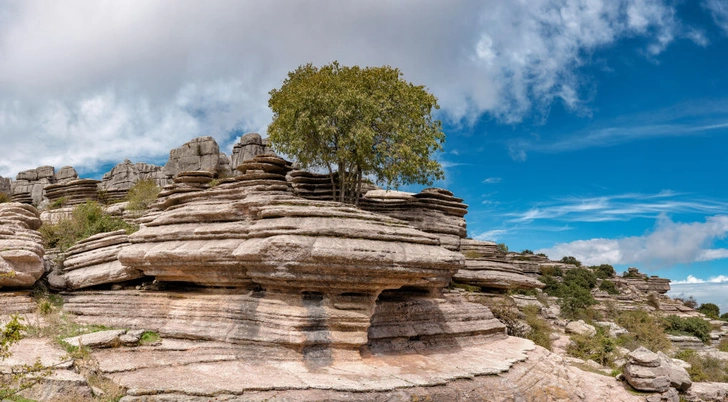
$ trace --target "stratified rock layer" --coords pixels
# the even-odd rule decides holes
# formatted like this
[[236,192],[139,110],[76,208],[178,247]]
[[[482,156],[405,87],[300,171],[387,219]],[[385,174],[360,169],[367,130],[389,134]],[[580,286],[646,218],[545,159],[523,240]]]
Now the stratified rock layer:
[[45,195],[51,203],[58,202],[64,205],[74,205],[83,203],[90,200],[97,200],[97,186],[99,181],[91,179],[72,179],[61,182],[47,185],[44,189]]
[[117,165],[108,172],[103,175],[101,183],[99,183],[98,188],[102,193],[104,198],[108,201],[118,201],[124,199],[127,195],[129,190],[138,182],[142,180],[152,180],[157,186],[163,187],[171,182],[162,171],[162,167],[141,162],[133,163],[127,159],[123,162]]
[[506,259],[505,254],[499,251],[495,243],[468,239],[462,239],[460,246],[460,250],[466,258],[465,265],[453,276],[453,280],[457,282],[486,289],[509,290],[542,288],[544,284],[524,273],[521,265],[514,264]]
[[[142,229],[128,237],[130,244],[108,243],[115,236],[94,238],[75,247],[66,262],[66,279],[72,289],[80,287],[72,277],[78,271],[79,284],[85,269],[113,264],[154,278],[161,283],[187,283],[219,290],[165,291],[124,294],[120,292],[69,294],[66,309],[92,321],[105,320],[111,326],[125,325],[157,330],[166,335],[224,341],[240,344],[251,343],[298,351],[309,364],[326,365],[339,357],[359,358],[360,353],[393,353],[424,348],[453,347],[504,336],[504,327],[484,306],[463,301],[457,293],[441,293],[465,258],[440,246],[440,237],[416,229],[407,222],[344,204],[304,199],[293,195],[284,175],[291,169],[286,161],[265,153],[239,165],[240,176],[211,185],[213,173],[203,171],[178,173],[174,184],[165,188],[155,206],[158,211],[145,217]],[[94,248],[97,242],[107,248]],[[112,255],[118,250],[118,262]]]
[[205,136],[196,138],[182,145],[181,147],[171,150],[169,158],[162,170],[167,177],[172,177],[183,171],[205,171],[214,173],[223,176],[229,175],[233,172],[229,169],[230,161],[226,156],[221,160],[219,147],[215,140],[209,136]]
[[267,139],[262,139],[258,133],[247,133],[241,137],[240,141],[234,145],[231,157],[231,167],[234,169],[241,164],[249,160],[258,155],[265,154],[272,154],[273,152]]
[[139,278],[144,276],[141,271],[121,264],[118,259],[118,254],[125,246],[129,245],[128,237],[123,229],[118,231],[98,234],[81,241],[67,250],[63,266],[64,277],[67,289],[73,290],[103,284],[121,282]]
[[0,287],[14,287],[19,288],[32,286],[44,273],[43,256],[44,252],[41,235],[37,230],[41,225],[40,216],[37,210],[29,205],[18,203],[1,203],[0,208],[0,276]]

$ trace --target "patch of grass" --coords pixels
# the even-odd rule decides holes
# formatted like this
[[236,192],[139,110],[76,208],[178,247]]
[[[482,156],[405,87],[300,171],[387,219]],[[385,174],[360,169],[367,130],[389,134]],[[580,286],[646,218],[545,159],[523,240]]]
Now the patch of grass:
[[66,197],[60,197],[52,202],[49,206],[49,209],[53,210],[54,209],[58,209],[64,207],[67,203],[68,201]]
[[609,337],[607,330],[600,326],[596,326],[597,332],[595,336],[587,336],[575,334],[570,336],[571,342],[567,348],[567,353],[575,357],[585,360],[591,360],[596,362],[603,366],[612,366],[614,362],[614,351],[616,347],[616,343],[613,339]]
[[43,238],[44,246],[48,248],[58,247],[62,250],[66,250],[79,241],[99,233],[109,232],[121,229],[126,230],[129,234],[139,229],[121,219],[107,215],[99,203],[89,201],[84,204],[78,205],[73,211],[70,218],[62,220],[54,224],[44,224],[39,230]]
[[9,202],[11,201],[11,197],[8,194],[0,192],[0,203],[4,203]]
[[723,337],[718,345],[718,350],[724,352],[728,352],[728,338],[724,337]]
[[145,179],[137,182],[129,191],[127,198],[128,203],[127,210],[134,211],[145,211],[155,202],[161,189],[152,179]]
[[126,395],[126,390],[122,387],[110,379],[97,374],[90,374],[87,379],[89,385],[103,391],[103,395],[97,397],[96,401],[105,402],[117,402]]
[[642,346],[654,352],[661,351],[665,352],[670,349],[671,343],[667,338],[659,319],[644,310],[636,310],[634,311],[621,311],[616,317],[616,323],[630,331],[626,334],[620,335],[618,339],[618,344],[632,350]]
[[552,342],[550,337],[553,331],[548,322],[539,316],[539,310],[538,306],[532,305],[527,305],[523,310],[523,315],[524,313],[526,323],[531,327],[530,331],[525,335],[527,339],[531,340],[538,345],[550,350],[552,346]]
[[468,250],[463,253],[463,254],[466,258],[471,259],[475,259],[483,257],[481,256],[483,255],[479,252],[472,250]]
[[148,344],[152,344],[158,342],[161,338],[159,334],[155,332],[151,331],[145,331],[142,335],[139,343],[142,345]]
[[687,370],[692,381],[697,382],[728,382],[728,364],[718,359],[708,356],[702,356],[690,348],[677,353],[675,357],[687,362],[692,366]]

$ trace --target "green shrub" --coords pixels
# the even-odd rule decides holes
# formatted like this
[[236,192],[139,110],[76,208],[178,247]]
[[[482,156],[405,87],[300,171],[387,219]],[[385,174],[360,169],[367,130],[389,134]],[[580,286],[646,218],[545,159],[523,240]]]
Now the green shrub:
[[545,284],[545,286],[542,291],[550,296],[554,296],[556,297],[560,296],[560,292],[562,284],[551,275],[543,275],[539,276],[538,280]]
[[84,204],[78,205],[73,211],[70,218],[62,220],[54,224],[44,224],[39,230],[43,238],[45,248],[59,247],[63,250],[67,249],[79,241],[95,234],[113,231],[123,229],[130,233],[136,230],[137,228],[119,218],[115,218],[105,213],[102,207],[97,202],[89,201]]
[[602,264],[602,265],[590,267],[598,278],[603,279],[614,277],[616,273],[612,265],[606,264]]
[[144,345],[147,344],[152,344],[157,342],[161,339],[158,333],[151,331],[145,331],[142,335],[140,339],[140,344]]
[[566,264],[570,264],[574,265],[578,267],[581,267],[582,263],[572,256],[565,256],[559,261]]
[[532,255],[534,254],[532,250],[527,249],[523,249],[525,250],[522,250],[520,254],[523,255]]
[[711,327],[710,323],[698,317],[694,317],[682,318],[675,315],[670,315],[662,318],[662,323],[667,333],[675,335],[691,335],[697,337],[706,344],[710,342],[710,335]]
[[0,203],[4,203],[12,201],[11,200],[11,196],[5,193],[0,192]]
[[619,294],[619,289],[618,291],[617,287],[614,282],[605,279],[599,284],[599,289],[608,293],[608,294],[615,295]]
[[550,350],[552,346],[552,342],[550,337],[553,330],[547,321],[539,316],[539,307],[535,305],[527,305],[523,310],[526,322],[531,328],[526,335],[526,338],[531,340],[536,344]]
[[629,333],[621,335],[618,340],[619,344],[631,350],[633,350],[640,346],[643,346],[655,352],[660,351],[664,352],[671,348],[671,344],[666,335],[662,326],[657,318],[644,310],[636,310],[634,311],[622,311],[617,314],[616,319],[617,323],[629,331]]
[[570,287],[567,286],[562,288],[559,304],[561,311],[561,315],[566,318],[573,319],[583,319],[587,320],[591,319],[594,312],[589,309],[590,306],[597,304],[590,291],[586,288],[574,286]]
[[712,303],[705,303],[700,305],[696,310],[710,318],[714,319],[718,319],[720,315],[720,310],[718,306],[716,304]]
[[506,254],[509,252],[508,246],[504,243],[498,243],[496,247],[499,252]]
[[675,358],[683,360],[689,363],[691,367],[687,369],[688,374],[693,382],[728,382],[728,364],[718,359],[708,356],[701,356],[696,351],[689,349],[678,352],[675,356]]
[[563,276],[563,271],[560,267],[556,266],[542,266],[541,265],[540,270],[541,275],[545,275],[556,276],[560,277]]
[[62,197],[55,200],[49,205],[49,209],[57,209],[61,208],[65,206],[67,202],[67,198],[66,197]]
[[576,334],[570,335],[571,342],[567,348],[567,353],[575,357],[585,360],[592,360],[603,366],[613,366],[614,358],[613,352],[616,347],[615,341],[609,337],[608,333],[603,327],[597,326],[597,332],[595,336],[585,336]]
[[131,211],[143,211],[149,208],[156,200],[161,189],[152,179],[145,179],[137,182],[129,191],[127,198],[128,204],[126,208]]
[[568,270],[564,275],[563,281],[564,285],[571,287],[576,286],[581,287],[587,289],[591,289],[595,287],[597,282],[597,277],[591,270],[583,268]]

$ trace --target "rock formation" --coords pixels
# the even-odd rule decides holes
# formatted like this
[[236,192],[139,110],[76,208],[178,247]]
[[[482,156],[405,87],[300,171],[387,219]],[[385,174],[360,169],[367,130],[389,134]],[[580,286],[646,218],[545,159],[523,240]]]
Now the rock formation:
[[247,133],[241,137],[240,141],[234,145],[231,156],[231,165],[232,169],[236,169],[241,164],[260,154],[274,154],[267,139],[263,140],[258,133]]
[[644,293],[655,292],[658,294],[664,294],[670,290],[670,280],[665,278],[660,278],[656,276],[648,276],[639,272],[638,268],[629,268],[626,276],[614,278],[614,280],[618,285],[627,284],[632,286]]
[[637,390],[663,393],[668,391],[671,387],[680,391],[684,391],[690,388],[692,383],[688,374],[685,369],[675,363],[668,357],[661,352],[654,353],[643,347],[639,347],[629,354],[629,360],[624,369],[624,375],[627,381]]
[[162,187],[171,183],[167,176],[162,171],[162,167],[141,162],[133,163],[127,159],[122,162],[103,175],[102,180],[98,187],[107,201],[111,202],[123,200],[134,185],[141,180],[152,180],[157,186]]
[[4,194],[8,196],[8,197],[12,194],[11,185],[11,179],[9,178],[4,178],[0,175],[0,194]]
[[80,204],[90,200],[98,200],[98,195],[97,186],[99,181],[91,179],[73,179],[45,186],[44,191],[44,195],[50,202],[52,206],[56,201],[60,204],[70,206]]
[[42,166],[35,169],[28,170],[18,173],[15,180],[12,184],[12,200],[18,202],[39,205],[43,198],[43,190],[47,185],[55,182],[55,169],[51,166]]
[[230,166],[229,159],[225,158],[221,161],[219,147],[215,140],[209,136],[195,138],[179,147],[170,151],[169,159],[162,169],[163,173],[170,178],[184,171],[205,171],[214,173],[223,176],[228,176],[233,172],[225,166]]
[[521,265],[514,264],[505,258],[505,254],[499,251],[496,244],[492,242],[464,239],[460,243],[460,250],[466,258],[465,265],[454,275],[453,280],[459,283],[475,286],[489,290],[508,290],[541,288],[545,285],[536,279],[525,275]]
[[124,266],[118,261],[118,254],[125,246],[129,245],[128,237],[123,229],[118,231],[98,234],[81,241],[66,251],[63,266],[63,278],[67,289],[74,290],[109,283],[122,282],[139,278],[144,276],[142,272],[136,269]]
[[88,319],[157,329],[166,334],[177,334],[242,344],[252,342],[274,348],[282,346],[300,352],[306,361],[323,364],[342,356],[356,357],[361,353],[388,353],[475,343],[504,335],[504,328],[484,306],[463,301],[457,293],[441,293],[463,261],[463,255],[440,247],[440,237],[418,230],[401,220],[338,203],[308,200],[293,195],[284,175],[291,168],[281,159],[264,153],[236,167],[243,174],[210,187],[211,172],[187,172],[178,174],[173,185],[160,194],[160,213],[129,237],[130,245],[121,248],[118,259],[122,266],[142,272],[160,282],[184,283],[207,287],[238,289],[219,295],[202,290],[182,294],[166,291],[138,295],[116,292],[68,295],[66,307]]
[[30,205],[19,203],[0,203],[0,287],[26,288],[32,286],[44,273],[43,257],[44,251],[41,237],[37,230],[41,225],[38,211]]

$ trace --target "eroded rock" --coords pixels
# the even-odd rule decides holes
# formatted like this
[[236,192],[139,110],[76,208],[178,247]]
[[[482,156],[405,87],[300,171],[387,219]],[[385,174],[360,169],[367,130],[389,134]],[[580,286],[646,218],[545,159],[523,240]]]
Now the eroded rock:
[[26,204],[10,202],[12,203],[0,203],[0,275],[0,287],[26,288],[32,286],[45,272],[43,260],[44,250],[41,235],[37,230],[41,225],[39,212],[32,206]]

